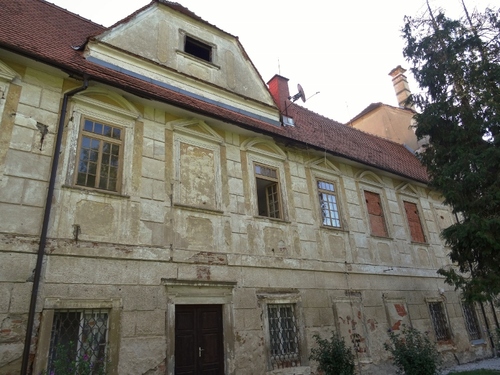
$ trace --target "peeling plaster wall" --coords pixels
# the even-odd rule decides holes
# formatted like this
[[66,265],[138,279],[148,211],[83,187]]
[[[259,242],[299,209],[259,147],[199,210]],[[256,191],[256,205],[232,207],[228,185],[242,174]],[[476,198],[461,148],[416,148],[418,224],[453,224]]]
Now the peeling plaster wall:
[[[171,309],[177,297],[168,294],[164,280],[190,281],[196,286],[187,287],[185,301],[224,304],[226,363],[227,374],[309,374],[316,369],[304,352],[300,368],[268,372],[266,335],[263,308],[257,297],[261,291],[292,294],[300,307],[299,328],[306,351],[313,345],[313,334],[329,336],[332,329],[341,333],[349,341],[354,340],[360,368],[367,373],[391,374],[387,353],[383,350],[387,329],[411,323],[420,330],[432,331],[426,298],[443,300],[451,327],[453,345],[442,346],[449,362],[455,354],[462,362],[489,355],[488,343],[472,346],[466,333],[458,296],[436,276],[436,269],[449,263],[439,232],[453,221],[448,209],[423,186],[406,187],[406,182],[384,174],[373,176],[346,162],[331,158],[329,165],[316,162],[325,156],[286,147],[269,140],[282,154],[270,148],[245,148],[252,136],[235,128],[218,128],[218,123],[190,123],[182,129],[171,124],[179,119],[152,102],[143,103],[137,98],[128,100],[138,110],[137,118],[109,114],[104,107],[93,113],[126,125],[123,189],[118,195],[73,186],[73,181],[79,113],[87,108],[73,100],[65,133],[44,264],[43,279],[36,310],[40,314],[52,309],[47,301],[119,301],[110,332],[118,351],[119,362],[111,365],[112,374],[163,374],[172,372]],[[30,277],[34,267],[60,101],[64,80],[27,67],[22,78],[6,85],[0,136],[1,144],[9,146],[0,155],[0,370],[2,374],[18,373],[31,287]],[[251,158],[281,166],[283,203],[288,206],[283,220],[258,217],[255,209]],[[321,177],[336,182],[342,229],[322,227],[315,179]],[[390,238],[371,237],[362,191],[368,187],[382,193]],[[402,204],[402,198],[417,202],[427,244],[412,243]],[[48,347],[37,327],[36,366],[40,366]],[[231,283],[230,292],[198,294],[218,283]],[[48,125],[42,150],[37,123]],[[50,328],[51,322],[43,318],[40,326]],[[74,225],[81,229],[76,239]]]

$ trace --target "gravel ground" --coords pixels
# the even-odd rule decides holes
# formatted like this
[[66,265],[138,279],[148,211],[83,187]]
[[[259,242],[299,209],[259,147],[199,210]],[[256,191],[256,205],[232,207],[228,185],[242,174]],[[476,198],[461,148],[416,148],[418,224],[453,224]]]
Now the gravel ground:
[[458,372],[470,370],[483,369],[487,369],[500,370],[500,357],[495,357],[497,358],[493,358],[472,363],[465,364],[456,366],[449,368],[442,372],[443,375],[447,374],[452,371]]

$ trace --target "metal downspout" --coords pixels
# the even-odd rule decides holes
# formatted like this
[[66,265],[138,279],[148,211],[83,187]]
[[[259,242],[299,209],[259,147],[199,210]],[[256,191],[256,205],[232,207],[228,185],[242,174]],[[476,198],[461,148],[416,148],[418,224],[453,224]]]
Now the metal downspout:
[[64,94],[63,100],[57,132],[56,143],[54,149],[53,159],[48,189],[44,215],[37,256],[36,266],[34,272],[34,277],[30,303],[22,361],[21,375],[25,375],[29,374],[28,369],[35,314],[38,291],[40,283],[43,257],[44,255],[52,203],[52,198],[54,190],[60,152],[65,119],[67,109],[68,99],[79,92],[86,90],[88,86],[88,78],[84,76],[83,85]]

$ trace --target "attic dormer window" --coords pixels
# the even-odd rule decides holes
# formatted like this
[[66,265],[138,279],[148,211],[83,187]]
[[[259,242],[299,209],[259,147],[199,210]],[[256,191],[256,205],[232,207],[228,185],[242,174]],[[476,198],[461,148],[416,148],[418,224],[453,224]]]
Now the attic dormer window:
[[185,38],[184,48],[184,52],[206,61],[208,62],[212,62],[212,48],[211,46],[193,38],[186,35]]

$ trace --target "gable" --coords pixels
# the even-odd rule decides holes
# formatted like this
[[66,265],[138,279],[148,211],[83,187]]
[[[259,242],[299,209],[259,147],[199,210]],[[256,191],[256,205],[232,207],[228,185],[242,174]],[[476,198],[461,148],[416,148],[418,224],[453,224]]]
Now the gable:
[[260,115],[277,117],[276,108],[267,87],[246,54],[237,38],[197,18],[193,18],[162,3],[155,3],[96,37],[88,46],[88,57],[93,61],[108,64],[137,73],[148,79],[158,80],[176,88],[225,105],[229,105],[241,109],[248,108],[249,103],[240,97],[253,99],[255,103],[250,103]]

